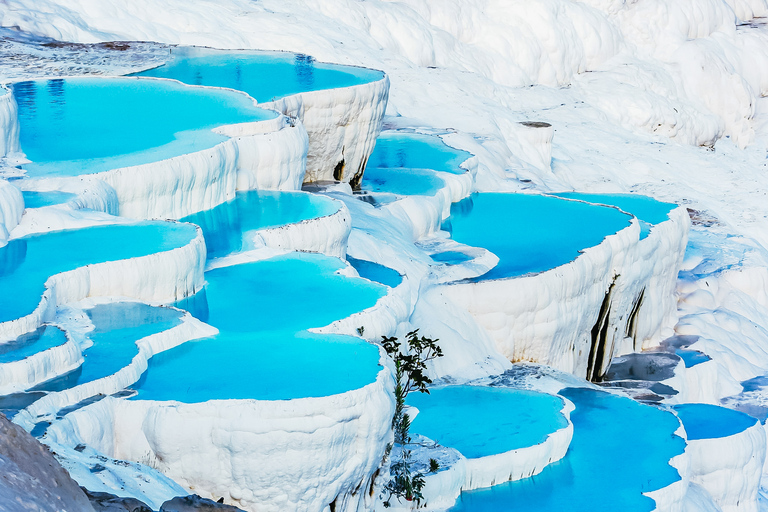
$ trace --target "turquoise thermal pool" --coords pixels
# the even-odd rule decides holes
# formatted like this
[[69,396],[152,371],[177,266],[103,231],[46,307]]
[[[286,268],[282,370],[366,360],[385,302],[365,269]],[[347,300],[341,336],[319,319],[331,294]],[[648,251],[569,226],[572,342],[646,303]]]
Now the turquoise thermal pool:
[[581,200],[595,204],[602,204],[616,207],[637,217],[640,223],[641,231],[641,239],[647,237],[653,225],[669,220],[668,214],[677,207],[677,204],[661,202],[651,197],[634,194],[595,194],[572,192],[552,194],[559,197]]
[[680,480],[679,474],[669,463],[670,459],[685,452],[685,441],[673,433],[680,427],[677,418],[671,413],[624,398],[596,390],[568,388],[560,393],[575,404],[576,408],[570,415],[574,428],[574,436],[566,456],[562,460],[548,466],[538,475],[526,479],[462,493],[453,511],[481,512],[518,511],[559,512],[566,510],[573,512],[591,512],[608,509],[625,512],[649,512],[655,509],[654,500],[641,494],[660,489]]
[[69,176],[88,174],[158,161],[213,147],[228,138],[212,131],[216,127],[238,123],[264,120],[276,117],[278,113],[257,108],[246,95],[231,91],[189,87],[173,81],[124,78],[73,78],[19,82],[12,85],[13,95],[18,105],[21,148],[31,162],[22,166],[30,177]]
[[185,217],[183,221],[199,225],[203,231],[209,258],[214,258],[247,249],[247,242],[244,238],[248,233],[260,229],[280,226],[335,214],[339,209],[341,204],[326,197],[302,192],[254,191],[238,192],[236,198],[211,209]]
[[503,388],[472,386],[451,386],[431,389],[429,394],[413,393],[408,396],[408,405],[416,407],[419,411],[412,423],[411,432],[421,434],[444,446],[456,449],[467,458],[477,458],[501,453],[542,443],[552,433],[567,426],[568,422],[561,412],[565,402],[559,397],[532,391]]
[[201,320],[219,329],[219,334],[210,338],[189,342],[152,357],[148,370],[137,385],[139,399],[193,403],[216,399],[250,399],[273,400],[326,396],[357,389],[374,382],[380,369],[378,347],[355,337],[312,334],[305,329],[323,326],[372,306],[386,293],[386,288],[362,279],[345,277],[334,273],[344,267],[343,261],[322,255],[293,253],[289,255],[211,270],[206,273],[207,286],[201,292],[177,304]]
[[673,408],[683,424],[689,440],[696,440],[727,437],[739,433],[756,424],[758,419],[741,412],[710,404],[691,403],[675,405]]
[[144,256],[185,246],[197,236],[196,227],[190,224],[167,222],[140,222],[131,224],[119,224],[43,233],[12,240],[4,247],[0,248],[0,322],[17,319],[33,312],[41,300],[46,280],[52,275],[92,264]]
[[31,191],[23,191],[22,194],[24,202],[25,208],[36,208],[61,204],[65,203],[75,198],[77,194],[55,191],[47,191],[43,192]]
[[459,165],[472,156],[470,153],[447,146],[438,136],[396,131],[384,131],[379,135],[373,152],[368,161],[365,175],[375,168],[390,168],[429,169],[456,174],[461,174],[468,172]]
[[514,277],[549,270],[574,260],[583,249],[600,244],[604,238],[630,225],[632,217],[613,208],[540,195],[505,193],[477,193],[451,206],[451,217],[443,224],[443,229],[449,232],[454,240],[467,245],[488,249],[499,257],[499,264],[476,280],[482,280]]
[[317,62],[314,58],[306,55],[280,52],[217,50],[188,47],[184,48],[174,48],[171,59],[164,65],[134,74],[134,76],[169,78],[188,84],[228,88],[245,92],[261,103],[294,94],[305,92],[354,86],[381,80],[384,76],[383,72],[370,69]]
[[23,335],[12,341],[0,344],[0,364],[18,361],[45,350],[65,344],[67,340],[66,334],[61,330],[55,326],[45,325],[32,332]]
[[461,252],[455,251],[446,251],[430,255],[430,258],[434,261],[438,263],[442,263],[450,265],[454,265],[462,263],[471,260],[473,258],[466,254]]
[[394,288],[398,286],[402,281],[402,277],[396,270],[371,261],[361,259],[357,259],[347,255],[347,260],[350,264],[358,273],[363,278]]
[[361,185],[361,189],[369,192],[388,193],[399,195],[419,195],[434,196],[446,183],[431,170],[421,169],[381,168],[367,166]]

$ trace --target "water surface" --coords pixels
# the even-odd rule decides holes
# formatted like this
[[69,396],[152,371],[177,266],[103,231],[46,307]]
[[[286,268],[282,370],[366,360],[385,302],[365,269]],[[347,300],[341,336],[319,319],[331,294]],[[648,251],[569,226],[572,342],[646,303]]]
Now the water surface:
[[683,424],[689,440],[696,440],[727,437],[741,432],[756,424],[757,419],[742,412],[710,404],[689,403],[672,406]]
[[456,174],[461,174],[468,172],[459,165],[473,155],[465,151],[453,148],[445,144],[439,136],[397,131],[383,131],[377,139],[375,148],[368,161],[366,173],[373,168],[394,168],[429,169]]
[[45,350],[65,344],[67,340],[66,334],[60,329],[54,326],[44,325],[34,331],[25,334],[11,341],[0,344],[0,363],[6,363],[18,361]]
[[37,208],[65,203],[75,198],[77,194],[57,191],[46,191],[42,192],[34,191],[23,191],[22,194],[24,202],[25,208]]

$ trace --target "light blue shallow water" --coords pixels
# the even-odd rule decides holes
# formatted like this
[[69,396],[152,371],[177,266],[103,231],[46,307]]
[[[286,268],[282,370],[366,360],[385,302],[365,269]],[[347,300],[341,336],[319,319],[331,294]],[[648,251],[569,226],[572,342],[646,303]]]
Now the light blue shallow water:
[[668,214],[677,207],[677,204],[661,202],[651,197],[634,194],[595,194],[572,192],[554,194],[555,196],[580,200],[596,204],[603,204],[617,207],[637,217],[640,222],[641,230],[641,239],[647,237],[653,225],[669,220]]
[[46,325],[41,327],[33,332],[27,333],[10,342],[0,344],[0,363],[5,363],[17,361],[24,359],[36,353],[58,346],[62,345],[68,341],[64,332],[55,326]]
[[679,356],[684,362],[686,368],[690,368],[697,365],[705,362],[711,360],[711,358],[705,354],[696,350],[684,349],[675,349],[675,354]]
[[472,156],[470,153],[447,146],[440,138],[436,136],[396,131],[383,131],[377,139],[375,148],[368,161],[366,174],[373,168],[396,168],[429,169],[456,174],[462,174],[468,172],[459,165]]
[[236,198],[211,209],[188,216],[181,220],[199,225],[203,231],[209,258],[220,257],[243,249],[243,238],[245,233],[263,228],[274,227],[330,215],[338,211],[340,207],[338,203],[326,197],[302,192],[250,191],[237,193]]
[[385,285],[395,289],[402,281],[402,277],[396,270],[371,261],[361,259],[357,259],[347,255],[347,260],[350,264],[358,273],[362,277]]
[[65,203],[75,198],[77,194],[55,191],[47,191],[43,192],[29,191],[24,191],[22,192],[25,208],[36,208]]
[[32,163],[21,166],[33,177],[82,175],[157,161],[212,147],[227,138],[210,131],[217,126],[274,118],[277,113],[257,108],[247,96],[236,92],[189,87],[172,81],[142,80],[131,78],[69,78],[65,79],[28,81],[16,83],[11,87],[19,109],[21,149]]
[[741,412],[714,405],[706,404],[690,403],[692,404],[682,404],[673,406],[685,429],[689,440],[696,440],[727,437],[739,433],[756,424],[758,419]]
[[445,182],[431,171],[422,169],[379,168],[368,166],[361,183],[361,189],[371,192],[385,192],[400,195],[419,195],[432,196],[436,194],[438,190],[445,186]]
[[430,255],[431,259],[436,262],[443,263],[451,265],[459,264],[468,261],[472,259],[471,257],[464,253],[456,251],[446,251],[444,252],[438,253]]
[[662,488],[680,479],[679,473],[667,463],[671,458],[684,452],[685,442],[673,433],[680,425],[673,414],[635,402],[630,399],[595,390],[570,388],[560,393],[577,405],[571,417],[574,428],[574,436],[567,454],[562,460],[547,467],[538,475],[515,482],[502,484],[489,488],[462,493],[453,511],[480,512],[526,511],[551,512],[593,512],[598,511],[651,512],[655,507],[653,500],[640,494]]
[[278,52],[222,50],[198,48],[174,48],[171,60],[162,66],[134,74],[134,76],[146,76],[176,79],[187,84],[230,88],[245,92],[261,103],[297,93],[353,86],[380,80],[385,76],[382,72],[364,68],[321,63],[306,55]]
[[102,226],[37,234],[12,240],[4,247],[0,248],[0,322],[17,319],[30,313],[36,308],[44,291],[44,282],[52,275],[91,264],[143,256],[184,246],[196,237],[195,225],[166,222],[141,222],[132,224]]
[[344,266],[340,260],[318,254],[293,254],[256,262],[215,269],[206,273],[207,284],[203,291],[178,305],[221,331],[212,338],[189,342],[152,358],[148,369],[138,386],[137,399],[170,400],[192,403],[215,399],[248,399],[276,400],[333,395],[362,387],[374,381],[380,369],[378,347],[356,338],[310,334],[304,329],[323,326],[374,305],[385,293],[385,287],[357,278],[348,278],[333,273]]
[[541,443],[552,433],[567,426],[567,419],[560,413],[564,403],[560,397],[532,391],[474,386],[451,386],[429,390],[431,394],[411,393],[406,402],[420,410],[412,423],[411,432],[421,434],[444,446],[456,449],[467,458],[479,458]]
[[496,267],[477,279],[481,280],[513,277],[531,273],[546,271],[574,260],[583,249],[597,245],[606,237],[630,225],[630,216],[612,208],[539,195],[504,193],[479,193],[452,205],[450,218],[443,224],[443,229],[450,232],[453,239],[467,245],[486,248],[498,256],[500,260]]

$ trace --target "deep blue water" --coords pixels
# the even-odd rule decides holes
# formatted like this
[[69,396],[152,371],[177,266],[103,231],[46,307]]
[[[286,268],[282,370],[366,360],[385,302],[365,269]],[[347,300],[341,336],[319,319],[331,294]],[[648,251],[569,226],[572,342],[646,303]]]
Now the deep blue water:
[[431,171],[422,169],[379,168],[367,166],[361,185],[361,189],[370,192],[385,192],[400,195],[419,195],[432,196],[445,186],[445,182]]
[[276,113],[255,107],[251,99],[238,92],[189,87],[173,81],[124,78],[74,78],[17,82],[11,87],[19,109],[21,149],[33,163],[22,165],[32,177],[83,175],[157,161],[212,147],[227,138],[210,130],[218,126],[274,118]]
[[656,507],[653,500],[640,494],[662,488],[680,479],[679,473],[667,463],[673,457],[684,453],[685,441],[673,433],[680,426],[674,414],[624,398],[596,390],[568,388],[560,393],[577,405],[571,417],[574,428],[574,436],[567,454],[562,460],[547,467],[538,475],[518,481],[462,493],[452,511],[483,512],[523,511],[552,512],[593,512],[597,511],[650,512]]
[[362,277],[381,284],[394,288],[398,286],[402,281],[402,276],[395,270],[380,264],[370,261],[361,259],[357,259],[347,255],[347,260],[350,264],[358,273]]
[[25,207],[26,208],[36,208],[65,203],[76,197],[76,194],[64,192],[54,191],[36,192],[38,191],[22,191]]
[[218,399],[247,399],[276,400],[333,395],[362,387],[374,381],[380,369],[378,347],[354,337],[310,334],[305,330],[311,327],[320,327],[374,305],[386,292],[386,288],[362,279],[345,277],[333,273],[344,266],[340,260],[321,255],[293,253],[272,259],[215,269],[206,273],[207,284],[202,292],[176,305],[189,311],[195,316],[219,329],[219,334],[211,338],[189,342],[153,357],[147,371],[138,385],[138,399],[159,400],[176,400],[189,403]]
[[612,208],[545,196],[508,193],[476,193],[466,199],[452,205],[450,218],[443,225],[443,229],[451,233],[453,239],[467,245],[486,248],[498,256],[500,261],[496,266],[477,280],[505,278],[549,270],[574,260],[583,249],[597,245],[606,237],[630,225],[630,216]]
[[470,153],[447,146],[438,136],[396,131],[383,131],[377,139],[375,148],[368,161],[366,173],[373,168],[394,168],[429,169],[456,174],[462,174],[467,171],[461,168],[460,164],[472,156]]
[[686,368],[690,368],[697,365],[707,361],[711,360],[711,358],[705,354],[696,350],[686,349],[675,349],[675,354],[679,356],[684,362]]
[[545,441],[549,434],[567,426],[567,420],[560,412],[563,407],[563,401],[560,397],[532,391],[478,386],[451,386],[429,390],[430,394],[410,393],[406,402],[420,410],[409,431],[423,435],[444,446],[456,449],[466,457],[477,458],[535,445]]
[[322,196],[301,192],[256,191],[238,192],[235,199],[219,205],[211,209],[188,216],[181,220],[199,225],[203,231],[209,258],[219,257],[242,250],[244,246],[244,235],[250,231],[289,224],[332,214],[339,210],[339,203]]
[[43,233],[12,240],[4,247],[0,248],[0,322],[17,319],[30,313],[36,308],[44,291],[44,282],[52,275],[91,264],[143,256],[184,246],[196,237],[196,228],[189,224],[156,221],[94,227]]
[[695,440],[726,437],[743,431],[756,424],[757,419],[742,412],[714,405],[706,404],[691,403],[672,406],[683,424],[689,440]]
[[65,333],[55,326],[45,325],[32,332],[23,335],[12,341],[0,344],[0,363],[5,363],[22,360],[38,352],[62,345],[67,341]]
[[380,80],[385,75],[381,72],[370,69],[316,62],[311,56],[280,52],[217,50],[198,48],[178,48],[173,50],[172,59],[163,66],[133,74],[136,76],[146,76],[175,79],[187,84],[229,88],[245,92],[261,103],[297,93],[353,86]]

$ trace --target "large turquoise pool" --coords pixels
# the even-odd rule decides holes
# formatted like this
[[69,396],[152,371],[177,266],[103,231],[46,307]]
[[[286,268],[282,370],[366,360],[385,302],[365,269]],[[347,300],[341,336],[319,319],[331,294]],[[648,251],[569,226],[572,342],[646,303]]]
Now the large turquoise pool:
[[143,256],[184,246],[197,236],[196,227],[190,224],[167,222],[140,222],[131,224],[121,224],[43,233],[12,240],[0,250],[0,322],[17,319],[34,311],[38,304],[44,291],[44,283],[52,275],[91,264]]
[[451,206],[451,215],[443,226],[454,240],[467,245],[486,248],[499,257],[499,264],[478,280],[506,278],[549,270],[574,260],[583,249],[600,244],[604,238],[630,225],[631,217],[613,208],[539,195],[504,193],[477,193]]
[[374,381],[380,369],[378,348],[356,337],[311,334],[305,329],[323,326],[374,305],[386,292],[386,288],[362,279],[345,277],[334,273],[345,265],[342,261],[322,255],[294,253],[272,259],[215,269],[206,273],[207,286],[200,293],[178,304],[200,319],[219,329],[219,334],[211,338],[186,343],[151,358],[148,370],[138,385],[138,399],[178,401],[192,403],[216,399],[248,399],[277,400],[333,395],[362,387]]
[[416,407],[419,411],[411,426],[411,432],[421,434],[444,446],[456,449],[466,457],[477,458],[501,453],[542,443],[552,433],[568,425],[566,418],[561,413],[564,403],[560,397],[532,391],[478,386],[451,386],[429,390],[431,394],[411,393],[408,398],[408,404]]
[[421,169],[380,168],[368,166],[366,170],[361,185],[361,189],[370,192],[384,192],[399,195],[420,195],[433,196],[445,185],[444,181],[436,175],[433,171]]
[[575,433],[566,457],[544,469],[540,474],[526,479],[462,493],[452,511],[483,512],[523,511],[552,512],[591,512],[600,511],[649,512],[655,509],[655,502],[641,493],[660,489],[679,480],[679,474],[669,463],[670,459],[685,452],[685,441],[674,433],[680,425],[673,414],[650,406],[640,404],[630,399],[588,389],[567,389],[560,393],[573,402],[577,408],[570,414]]
[[29,176],[36,177],[82,175],[157,161],[213,147],[227,138],[210,130],[219,126],[274,118],[278,113],[257,108],[246,95],[231,91],[190,87],[171,81],[130,78],[68,78],[19,82],[12,85],[13,95],[18,105],[21,149],[32,163],[23,165]]
[[392,168],[429,169],[456,174],[462,174],[467,171],[459,165],[472,156],[470,153],[447,146],[438,136],[398,131],[383,131],[377,139],[375,148],[368,161],[366,173],[373,168]]
[[683,424],[689,440],[695,440],[726,437],[739,433],[756,424],[758,419],[741,412],[710,404],[691,403],[672,406]]
[[261,103],[297,93],[354,86],[379,80],[385,76],[382,72],[365,68],[322,63],[307,55],[280,52],[221,50],[188,47],[173,49],[171,58],[165,65],[134,74],[134,75],[175,79],[187,84],[221,87],[243,91]]
[[280,226],[329,215],[337,212],[340,207],[339,203],[323,196],[301,192],[255,191],[238,192],[236,198],[211,209],[188,216],[181,220],[199,225],[203,231],[209,258],[219,257],[242,250],[244,246],[244,235],[255,230]]

